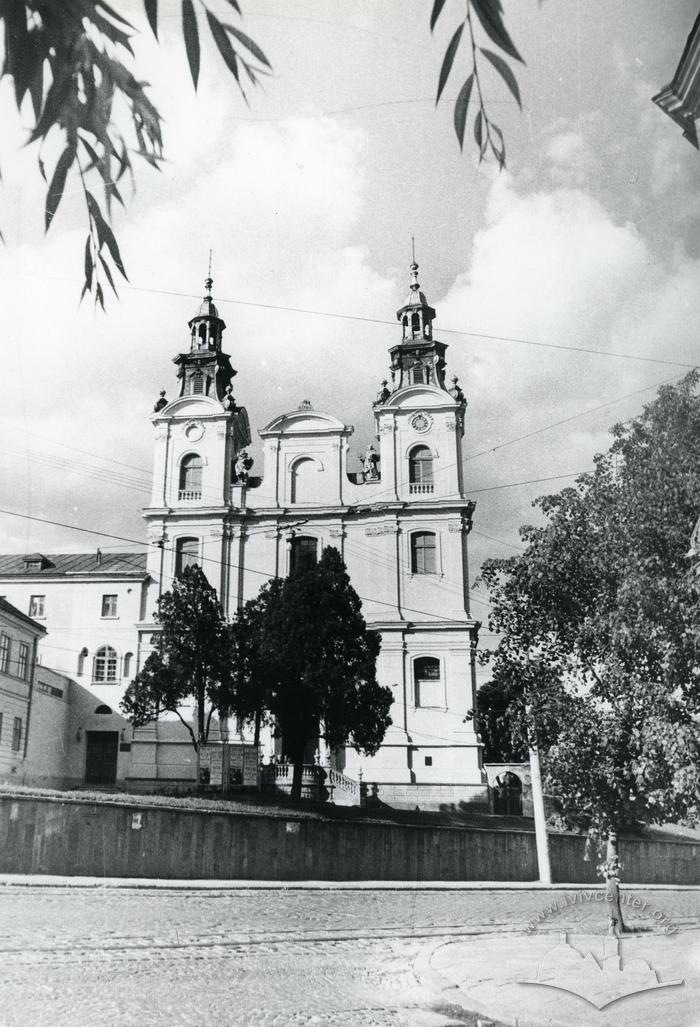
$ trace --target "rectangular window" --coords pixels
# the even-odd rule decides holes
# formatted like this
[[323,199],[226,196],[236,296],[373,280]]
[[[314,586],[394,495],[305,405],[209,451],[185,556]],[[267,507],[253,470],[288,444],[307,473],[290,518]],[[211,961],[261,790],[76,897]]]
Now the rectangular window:
[[21,747],[22,731],[22,719],[19,717],[15,717],[13,725],[12,746],[12,751],[19,751]]
[[30,597],[29,612],[29,616],[33,618],[45,618],[45,595],[33,595]]
[[19,654],[17,668],[17,676],[22,679],[26,680],[28,676],[29,666],[29,645],[20,641],[19,648]]
[[428,532],[416,532],[411,537],[411,570],[413,574],[435,574],[437,570],[436,549],[436,537],[434,533]]
[[425,766],[432,766],[433,762],[433,760],[432,756],[427,756],[423,759],[425,759]]
[[115,594],[106,594],[102,596],[102,612],[101,616],[104,618],[115,617],[117,616],[117,602],[118,596]]
[[10,637],[6,634],[2,633],[0,636],[0,672],[9,673],[11,645]]

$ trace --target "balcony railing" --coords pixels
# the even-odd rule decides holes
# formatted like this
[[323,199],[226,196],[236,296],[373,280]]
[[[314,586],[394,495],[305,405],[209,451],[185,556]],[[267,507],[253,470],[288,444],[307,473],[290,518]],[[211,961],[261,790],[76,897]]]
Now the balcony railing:
[[432,494],[434,490],[434,486],[433,483],[409,483],[409,494]]
[[202,497],[202,493],[201,490],[194,490],[180,489],[178,492],[178,500],[181,502],[185,502],[200,501]]

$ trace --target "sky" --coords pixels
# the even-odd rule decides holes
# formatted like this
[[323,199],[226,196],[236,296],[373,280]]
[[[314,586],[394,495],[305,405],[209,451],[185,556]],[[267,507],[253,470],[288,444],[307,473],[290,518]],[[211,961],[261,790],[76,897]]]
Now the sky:
[[[517,68],[523,112],[493,71],[484,69],[486,104],[507,139],[507,170],[479,161],[469,133],[461,154],[452,125],[452,103],[468,70],[462,54],[437,109],[434,100],[442,55],[463,13],[463,4],[448,0],[434,34],[429,33],[429,0],[259,0],[243,7],[243,27],[267,53],[274,72],[244,104],[202,24],[202,73],[196,94],[189,79],[176,0],[161,0],[160,45],[149,35],[140,2],[113,2],[144,31],[135,48],[137,65],[165,119],[166,163],[160,173],[137,167],[136,191],[113,222],[130,279],[103,314],[79,303],[85,228],[80,189],[71,179],[49,234],[43,232],[44,185],[37,169],[37,147],[25,147],[30,112],[17,116],[6,81],[0,88],[0,224],[7,244],[0,251],[0,508],[25,516],[0,515],[0,549],[10,553],[126,545],[26,518],[44,518],[140,541],[153,453],[152,406],[161,388],[176,396],[173,356],[189,345],[187,324],[201,297],[211,248],[216,305],[227,324],[225,346],[238,373],[233,388],[255,431],[305,399],[356,427],[350,454],[356,460],[374,438],[372,403],[388,368],[387,350],[400,339],[394,313],[405,297],[414,235],[422,288],[437,311],[435,336],[448,344],[448,372],[457,375],[469,401],[464,441],[466,489],[478,503],[470,543],[473,580],[483,559],[517,552],[520,526],[538,519],[532,499],[570,484],[609,443],[609,426],[639,413],[661,383],[677,379],[699,360],[697,326],[700,321],[700,156],[649,98],[670,81],[696,14],[693,2],[644,0],[505,0],[506,24],[527,65]],[[209,0],[222,18],[236,18],[225,0]],[[485,595],[477,587],[475,615],[486,617]],[[49,169],[58,152],[50,139],[44,155]]]

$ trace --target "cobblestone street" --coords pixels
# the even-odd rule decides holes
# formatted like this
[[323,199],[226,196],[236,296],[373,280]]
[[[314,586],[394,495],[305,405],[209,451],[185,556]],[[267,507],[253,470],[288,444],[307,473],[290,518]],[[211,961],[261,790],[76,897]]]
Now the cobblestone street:
[[[0,888],[3,974],[0,986],[0,1024],[4,1027],[51,1027],[186,1024],[256,1025],[405,1024],[438,1025],[477,1022],[463,1010],[448,1008],[415,969],[425,950],[442,940],[520,933],[544,910],[549,909],[537,932],[573,929],[600,934],[606,927],[604,904],[591,900],[569,905],[565,893],[536,890],[447,890],[261,889],[79,888],[30,886]],[[700,891],[639,890],[647,909],[629,907],[628,919],[642,929],[659,929],[657,909],[679,934],[693,931],[700,919]]]

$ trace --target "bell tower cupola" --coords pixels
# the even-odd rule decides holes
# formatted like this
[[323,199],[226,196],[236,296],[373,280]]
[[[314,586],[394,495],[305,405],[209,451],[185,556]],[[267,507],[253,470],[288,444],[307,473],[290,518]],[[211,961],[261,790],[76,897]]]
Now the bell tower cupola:
[[180,381],[180,396],[195,395],[205,395],[223,402],[231,393],[231,381],[237,372],[232,368],[229,355],[222,351],[222,335],[226,326],[219,314],[212,297],[213,279],[209,275],[205,281],[205,294],[197,311],[188,323],[190,331],[189,351],[180,353],[173,359],[178,368],[178,377]]
[[389,394],[413,384],[432,385],[447,391],[445,383],[445,357],[446,345],[433,339],[433,321],[436,316],[436,310],[430,306],[420,286],[418,279],[418,265],[414,259],[410,266],[411,278],[406,302],[397,310],[397,318],[402,327],[402,342],[390,349],[392,382]]

